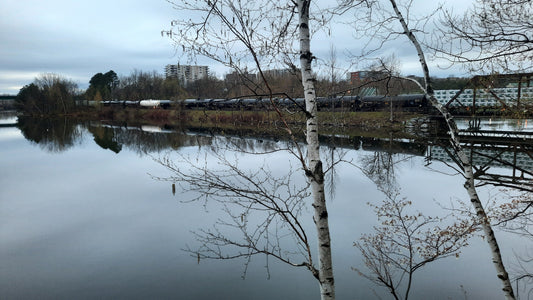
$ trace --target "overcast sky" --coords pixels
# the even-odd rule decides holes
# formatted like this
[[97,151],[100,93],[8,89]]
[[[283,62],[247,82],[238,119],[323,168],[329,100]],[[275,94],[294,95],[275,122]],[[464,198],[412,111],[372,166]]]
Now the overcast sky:
[[[89,1],[67,0],[0,0],[0,94],[16,94],[23,85],[31,83],[35,77],[42,73],[57,73],[78,83],[81,88],[86,88],[89,80],[95,73],[113,70],[120,75],[127,75],[135,69],[163,73],[165,65],[178,63],[178,58],[175,54],[174,47],[169,39],[161,36],[161,30],[170,28],[170,21],[179,14],[165,0],[95,0]],[[402,73],[413,74],[420,74],[415,55],[404,56],[400,52],[398,56],[403,66]],[[458,10],[463,10],[472,0],[453,0],[446,3]],[[337,51],[342,52],[344,48],[355,47],[346,41],[346,37],[339,37],[334,30],[333,38],[342,38],[343,42],[336,45]],[[219,66],[210,65],[212,71],[220,77],[226,71]],[[458,71],[451,70],[433,72],[438,75],[444,76]],[[423,5],[429,4],[434,5],[434,1],[414,0]],[[315,40],[314,45],[327,43],[320,43]]]

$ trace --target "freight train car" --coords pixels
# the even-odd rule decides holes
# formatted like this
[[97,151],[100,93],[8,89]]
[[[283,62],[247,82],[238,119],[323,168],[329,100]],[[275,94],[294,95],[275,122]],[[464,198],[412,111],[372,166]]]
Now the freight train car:
[[[128,107],[153,108],[161,108],[165,109],[174,106],[180,106],[184,109],[219,110],[242,110],[259,111],[270,110],[275,106],[281,109],[287,109],[295,111],[305,109],[305,98],[288,98],[284,97],[271,99],[258,97],[259,98],[201,99],[193,99],[191,98],[178,101],[153,99],[149,99],[137,101],[100,101],[105,106]],[[424,94],[411,94],[409,95],[387,96],[352,96],[330,97],[317,97],[317,101],[318,111],[371,111],[388,110],[392,106],[394,110],[399,110],[415,112],[426,112],[430,105]]]

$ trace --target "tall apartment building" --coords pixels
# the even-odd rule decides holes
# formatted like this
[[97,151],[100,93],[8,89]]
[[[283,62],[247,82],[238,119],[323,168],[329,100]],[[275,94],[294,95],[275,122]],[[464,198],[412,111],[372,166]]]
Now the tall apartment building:
[[165,74],[167,78],[177,78],[181,82],[183,86],[187,86],[188,84],[197,80],[207,78],[208,76],[208,66],[203,66],[181,65],[169,65],[171,64],[165,66]]

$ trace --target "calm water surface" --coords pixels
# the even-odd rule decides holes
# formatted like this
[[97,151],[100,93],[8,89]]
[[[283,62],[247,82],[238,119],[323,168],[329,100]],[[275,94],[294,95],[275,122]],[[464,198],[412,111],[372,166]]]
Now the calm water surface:
[[[217,218],[224,218],[225,214],[215,206],[181,202],[188,199],[178,190],[174,196],[169,182],[154,180],[152,176],[170,176],[170,172],[153,159],[165,155],[211,153],[213,144],[220,146],[228,142],[228,138],[178,134],[166,131],[136,127],[116,129],[102,127],[98,124],[50,127],[45,124],[38,129],[24,129],[24,134],[17,127],[0,127],[0,299],[319,299],[318,286],[308,270],[290,267],[268,258],[269,273],[265,267],[268,259],[258,256],[253,259],[243,280],[244,260],[199,261],[182,249],[199,247],[191,231],[211,227]],[[386,292],[358,275],[351,267],[362,267],[361,256],[353,244],[363,233],[370,233],[377,219],[366,203],[379,201],[385,197],[360,169],[376,152],[358,146],[356,150],[344,150],[346,158],[360,166],[341,165],[335,169],[333,198],[328,201],[338,299],[373,299],[380,295],[385,299],[390,298]],[[491,263],[488,246],[479,238],[474,238],[458,258],[447,258],[428,265],[416,273],[411,299],[465,299],[501,299],[500,286]],[[412,200],[417,210],[432,213],[442,212],[437,203],[447,204],[458,199],[467,200],[462,178],[443,163],[434,160],[429,166],[423,155],[393,154],[396,185],[404,196]],[[286,172],[290,161],[295,167],[298,163],[285,151],[267,156],[237,154],[241,168],[256,168],[265,163],[280,177]],[[513,252],[521,253],[531,246],[530,240],[498,232],[508,266],[516,263]],[[248,148],[274,147],[284,142],[243,139]],[[307,210],[302,217],[313,236],[312,212]],[[481,192],[483,197],[499,193],[497,188],[484,188]],[[324,146],[324,154],[332,151]]]

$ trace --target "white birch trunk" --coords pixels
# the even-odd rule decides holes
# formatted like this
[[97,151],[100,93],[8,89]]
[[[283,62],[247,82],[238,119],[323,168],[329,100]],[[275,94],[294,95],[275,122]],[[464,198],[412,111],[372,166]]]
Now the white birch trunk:
[[423,70],[425,81],[425,92],[432,104],[443,116],[448,127],[452,145],[460,160],[466,180],[464,186],[468,193],[471,202],[476,212],[479,221],[482,227],[492,254],[492,259],[497,272],[497,276],[501,281],[503,286],[503,290],[507,299],[515,299],[513,289],[507,272],[504,265],[498,243],[488,218],[476,190],[471,161],[465,153],[460,143],[457,126],[452,116],[445,107],[441,105],[434,96],[434,94],[429,73],[429,69],[421,46],[411,30],[409,28],[406,22],[398,8],[395,0],[389,0],[403,28],[404,32],[415,47]]
[[307,117],[306,131],[308,164],[306,174],[311,182],[313,199],[313,207],[315,211],[314,220],[316,226],[318,239],[319,267],[318,278],[320,286],[321,299],[335,299],[333,271],[331,253],[331,244],[328,219],[324,189],[324,176],[319,149],[316,96],[314,84],[315,80],[312,72],[311,63],[313,58],[310,49],[309,11],[310,1],[298,0],[300,51],[300,58],[302,81],[304,92],[306,105]]

